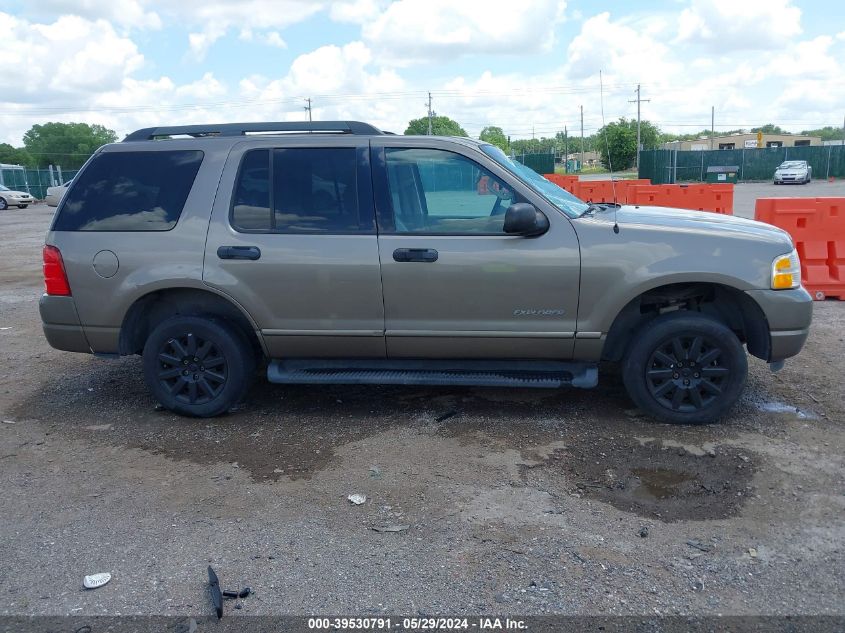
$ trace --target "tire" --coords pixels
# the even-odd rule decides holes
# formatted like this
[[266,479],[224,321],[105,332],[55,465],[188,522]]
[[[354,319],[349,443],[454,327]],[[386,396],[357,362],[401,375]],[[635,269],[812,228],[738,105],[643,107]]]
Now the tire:
[[9,207],[8,206],[7,202],[4,198],[0,197],[0,211],[5,210]]
[[148,337],[143,350],[143,364],[145,380],[151,392],[164,407],[178,414],[193,417],[213,417],[226,412],[245,396],[255,371],[255,355],[245,335],[229,322],[212,317],[174,316],[158,325]]
[[745,385],[747,374],[747,358],[744,348],[734,333],[722,323],[701,314],[683,311],[660,316],[649,322],[636,334],[623,362],[623,381],[630,397],[638,407],[652,417],[665,422],[681,424],[702,424],[717,421],[735,404]]
[[28,204],[23,204],[18,206],[20,207],[18,208],[22,209],[26,209],[28,206]]

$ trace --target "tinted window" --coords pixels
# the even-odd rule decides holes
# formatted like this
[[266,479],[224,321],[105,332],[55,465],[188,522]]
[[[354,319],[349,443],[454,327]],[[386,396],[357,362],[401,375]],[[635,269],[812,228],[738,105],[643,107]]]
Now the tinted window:
[[233,225],[238,228],[249,230],[270,230],[271,225],[270,208],[270,197],[269,166],[270,154],[269,150],[253,150],[246,153],[242,161],[233,199],[232,216]]
[[394,212],[395,232],[400,233],[474,233],[478,234],[503,233],[504,212],[515,200],[513,190],[474,161],[455,153],[441,150],[387,148],[386,155],[388,181]]
[[203,158],[202,151],[157,151],[153,152],[112,152],[98,154],[74,180],[74,184],[63,201],[54,229],[61,231],[165,231],[174,227],[179,219]]
[[235,188],[232,211],[232,225],[242,230],[274,231],[284,233],[343,233],[370,232],[372,228],[372,217],[361,218],[359,203],[357,153],[356,148],[287,148],[270,150],[252,150],[246,153],[243,159]]

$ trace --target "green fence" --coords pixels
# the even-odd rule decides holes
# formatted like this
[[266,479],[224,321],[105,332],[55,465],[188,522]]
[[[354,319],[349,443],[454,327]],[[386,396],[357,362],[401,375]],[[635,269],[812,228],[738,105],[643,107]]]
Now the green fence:
[[555,155],[552,151],[548,153],[514,154],[513,158],[528,167],[540,174],[550,174],[554,173],[555,161]]
[[705,182],[707,166],[737,166],[739,181],[763,181],[772,179],[776,167],[786,160],[806,160],[812,168],[812,177],[818,179],[825,179],[829,177],[845,178],[845,146],[811,146],[701,151],[649,150],[640,152],[639,178],[649,178],[655,185],[678,182]]
[[0,184],[14,190],[25,191],[37,199],[43,199],[46,195],[47,188],[72,179],[79,170],[62,170],[60,175],[58,170],[40,169],[26,169],[19,166],[3,165],[0,169]]

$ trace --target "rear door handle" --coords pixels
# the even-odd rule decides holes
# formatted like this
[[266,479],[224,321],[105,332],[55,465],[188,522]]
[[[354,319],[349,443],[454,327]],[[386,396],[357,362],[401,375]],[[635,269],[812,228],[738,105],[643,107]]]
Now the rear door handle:
[[415,248],[400,248],[393,251],[393,257],[396,262],[422,262],[431,263],[438,261],[438,253],[435,249]]
[[232,259],[253,260],[257,260],[261,257],[261,252],[259,248],[255,246],[220,246],[217,251],[217,254],[220,259]]

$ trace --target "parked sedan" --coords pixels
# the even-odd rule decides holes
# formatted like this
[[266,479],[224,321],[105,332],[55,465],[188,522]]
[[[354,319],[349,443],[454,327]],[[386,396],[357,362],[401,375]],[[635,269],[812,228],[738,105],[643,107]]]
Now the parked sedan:
[[46,193],[45,201],[48,206],[57,207],[62,198],[67,191],[71,181],[69,181],[59,185],[47,188]]
[[775,185],[780,184],[793,183],[805,184],[811,182],[812,172],[812,168],[808,165],[807,161],[800,160],[794,161],[786,161],[777,167],[775,172],[773,181]]
[[25,192],[12,190],[0,184],[0,210],[4,210],[9,207],[16,206],[22,209],[35,202],[34,198],[29,193]]

